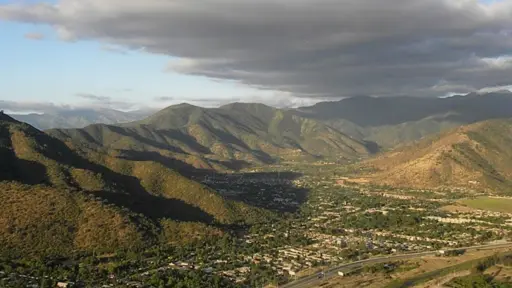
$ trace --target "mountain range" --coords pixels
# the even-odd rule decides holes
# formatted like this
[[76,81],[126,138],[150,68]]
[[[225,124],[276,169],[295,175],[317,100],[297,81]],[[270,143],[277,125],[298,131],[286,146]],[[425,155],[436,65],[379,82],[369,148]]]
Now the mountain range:
[[[256,104],[233,103],[219,108],[210,109],[184,104],[172,106],[159,112],[152,110],[142,110],[125,112],[109,109],[64,109],[44,114],[13,114],[13,118],[43,130],[58,129],[83,128],[93,124],[116,125],[122,123],[144,124],[150,118],[153,124],[159,124],[159,130],[163,128],[179,129],[185,127],[183,121],[195,125],[194,121],[208,123],[211,119],[202,112],[215,113],[223,112],[224,117],[240,118],[244,112],[256,122],[264,118],[267,125],[271,111],[281,111],[285,115],[294,115],[302,119],[307,119],[324,125],[354,139],[372,144],[371,150],[375,152],[378,148],[387,150],[404,143],[420,139],[425,136],[445,131],[460,126],[490,119],[512,117],[512,92],[505,90],[489,93],[473,93],[442,98],[388,97],[375,97],[361,96],[343,99],[339,101],[318,103],[313,106],[282,110],[261,105],[264,109],[258,109]],[[284,137],[279,138],[274,135],[268,135],[275,138],[274,141],[284,141]],[[161,116],[167,112],[172,112],[173,116]],[[197,114],[187,117],[188,110]],[[168,122],[164,127],[162,121]]]
[[280,159],[289,160],[333,158],[347,160],[367,156],[372,153],[372,145],[340,132],[320,121],[297,116],[294,112],[278,109],[261,104],[234,103],[218,108],[204,108],[186,104],[171,106],[143,120],[114,126],[98,124],[81,129],[59,129],[47,130],[48,134],[74,145],[96,150],[103,149],[131,155],[158,155],[163,157],[179,159],[198,168],[214,169],[228,168],[233,165],[247,165],[251,163],[268,164]]
[[81,128],[40,130],[0,112],[0,199],[2,206],[0,213],[0,254],[65,255],[81,251],[94,252],[121,249],[134,250],[158,243],[175,243],[223,233],[223,227],[250,224],[274,217],[270,211],[225,198],[213,190],[191,179],[188,173],[206,170],[231,171],[250,166],[286,161],[334,160],[350,162],[363,160],[355,166],[372,172],[362,176],[374,183],[406,187],[429,188],[460,187],[481,191],[508,191],[512,185],[512,153],[509,148],[512,137],[512,119],[494,119],[512,117],[512,93],[499,92],[481,95],[475,94],[439,99],[358,97],[296,109],[283,110],[260,104],[234,103],[217,108],[204,108],[186,104],[171,106],[140,120],[115,125],[95,124]]
[[459,126],[491,119],[512,117],[512,92],[507,90],[489,93],[474,93],[443,98],[386,97],[379,98],[362,96],[345,99],[335,102],[322,102],[312,106],[299,108],[295,110],[299,116],[322,121],[341,132],[356,138],[377,143],[384,149],[388,149],[400,144],[420,139],[425,136],[454,128]]
[[109,124],[115,124],[136,121],[145,118],[156,111],[149,109],[138,110],[126,112],[112,109],[102,108],[93,109],[91,108],[77,108],[75,109],[60,109],[56,111],[43,113],[17,114],[10,114],[11,117],[18,120],[29,124],[38,129],[44,130],[54,128],[82,128],[92,124],[100,123]]
[[114,125],[96,124],[80,129],[53,129],[46,131],[51,135],[76,146],[114,151],[132,159],[146,159],[150,157],[165,157],[164,161],[180,161],[197,168],[222,170],[246,167],[251,164],[268,164],[280,160],[291,161],[324,159],[350,161],[367,157],[377,152],[389,150],[398,145],[416,140],[463,125],[494,118],[512,117],[512,93],[504,91],[484,94],[472,94],[442,98],[392,97],[388,98],[356,97],[333,102],[322,102],[310,107],[283,110],[256,103],[233,103],[217,108],[204,108],[187,104],[181,104],[168,107],[142,120]]

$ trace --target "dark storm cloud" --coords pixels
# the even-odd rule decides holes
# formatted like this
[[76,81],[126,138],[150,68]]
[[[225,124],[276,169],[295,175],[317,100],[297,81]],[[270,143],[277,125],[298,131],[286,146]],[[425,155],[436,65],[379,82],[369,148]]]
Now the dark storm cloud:
[[172,62],[168,68],[183,73],[237,81],[263,89],[284,91],[298,97],[340,97],[356,95],[399,95],[436,96],[451,92],[462,93],[495,86],[512,85],[512,57],[508,56],[512,50],[512,1],[506,0],[490,5],[481,4],[476,0],[315,0],[203,0],[199,1],[181,0],[168,1],[162,0],[129,1],[117,0],[62,0],[56,4],[0,5],[0,18],[14,21],[52,24],[64,40],[95,39],[111,44],[179,57],[181,60]]

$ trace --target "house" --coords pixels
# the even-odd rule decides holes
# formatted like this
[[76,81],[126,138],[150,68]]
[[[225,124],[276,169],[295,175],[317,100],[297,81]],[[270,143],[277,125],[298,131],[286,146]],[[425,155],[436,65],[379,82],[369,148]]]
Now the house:
[[139,288],[144,286],[143,285],[143,284],[139,282],[135,281],[131,281],[125,284],[129,287]]
[[241,267],[235,270],[239,271],[241,273],[245,274],[250,272],[251,271],[250,267]]
[[57,287],[62,288],[67,288],[69,285],[69,283],[67,282],[57,282]]
[[204,268],[202,271],[209,274],[210,273],[212,273],[214,269],[211,267],[206,267],[208,268]]

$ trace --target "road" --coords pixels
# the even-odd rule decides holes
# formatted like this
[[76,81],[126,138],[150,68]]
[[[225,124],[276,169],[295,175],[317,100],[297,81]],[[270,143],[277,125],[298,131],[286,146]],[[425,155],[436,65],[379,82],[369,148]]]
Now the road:
[[[425,256],[431,256],[436,254],[439,250],[434,251],[430,251],[397,255],[393,255],[362,260],[349,263],[334,267],[324,271],[324,277],[318,278],[317,274],[304,277],[279,287],[283,288],[304,288],[316,286],[322,283],[337,275],[338,271],[345,271],[360,267],[367,265],[375,264],[397,260],[410,259]],[[484,250],[501,248],[511,246],[512,243],[504,243],[502,244],[494,244],[466,247],[446,249],[448,250],[463,249],[467,251],[470,250]]]

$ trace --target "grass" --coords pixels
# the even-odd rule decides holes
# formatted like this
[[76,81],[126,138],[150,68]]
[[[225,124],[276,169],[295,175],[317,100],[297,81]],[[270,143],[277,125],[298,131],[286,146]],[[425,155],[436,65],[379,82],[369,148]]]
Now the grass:
[[512,199],[498,198],[482,197],[478,197],[480,198],[462,200],[460,203],[468,207],[476,209],[492,211],[495,212],[512,213]]
[[452,266],[428,272],[408,279],[401,279],[393,281],[384,288],[399,288],[412,287],[436,278],[438,278],[456,272],[470,269],[481,260],[485,258],[477,259],[465,262]]
[[475,259],[457,264],[455,265],[432,271],[415,276],[411,278],[405,279],[398,279],[393,281],[384,287],[386,288],[398,288],[413,287],[431,280],[451,274],[457,272],[471,269],[481,261],[486,259],[490,257],[482,257],[484,258]]

